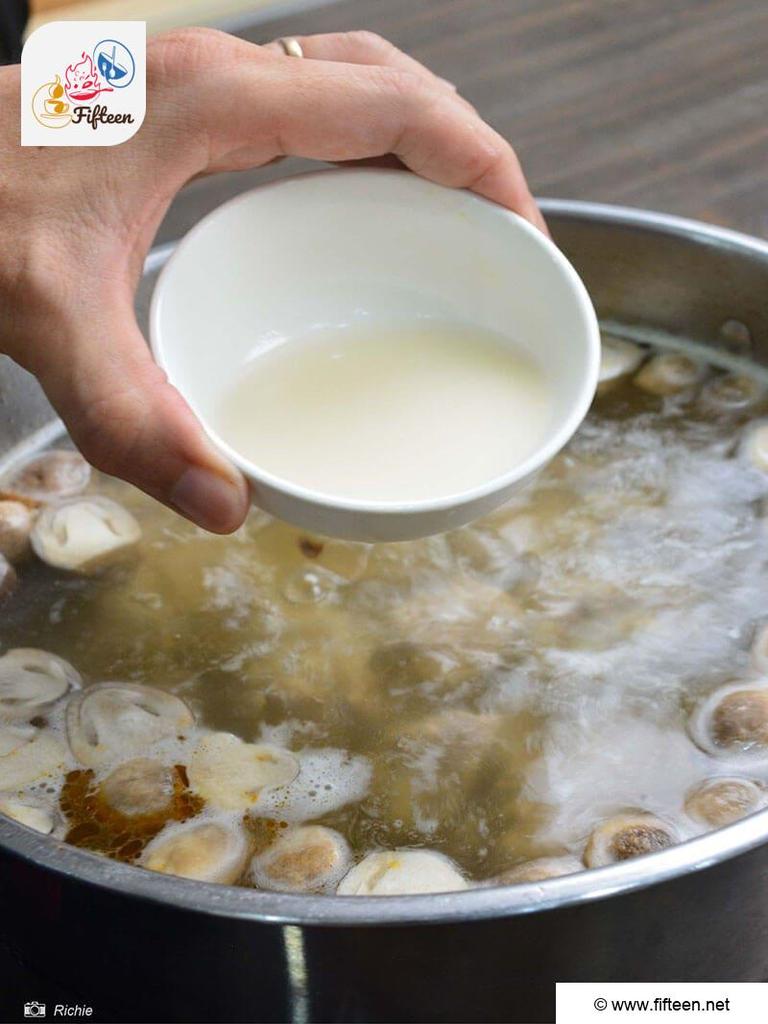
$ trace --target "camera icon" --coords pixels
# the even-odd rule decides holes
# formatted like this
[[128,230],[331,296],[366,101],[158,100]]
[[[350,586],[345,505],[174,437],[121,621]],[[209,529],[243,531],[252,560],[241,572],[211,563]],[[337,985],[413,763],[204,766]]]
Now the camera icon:
[[25,1018],[42,1018],[46,1016],[46,1004],[35,1001],[31,1001],[23,1004],[23,1014]]

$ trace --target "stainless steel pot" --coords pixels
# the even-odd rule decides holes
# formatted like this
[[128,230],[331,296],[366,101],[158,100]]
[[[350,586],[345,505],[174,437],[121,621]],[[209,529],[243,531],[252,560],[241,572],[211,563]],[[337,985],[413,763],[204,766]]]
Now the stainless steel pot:
[[[0,822],[0,925],[21,957],[37,970],[66,982],[68,989],[95,1007],[95,1019],[226,1021],[547,1021],[553,1019],[555,980],[768,980],[768,809],[731,826],[637,861],[540,883],[433,896],[378,898],[299,897],[194,883],[128,867],[42,837],[8,821]],[[575,202],[547,201],[543,206],[556,239],[585,279],[603,321],[617,323],[630,335],[672,341],[681,337],[764,363],[768,362],[768,244],[745,236],[658,214]],[[57,429],[33,381],[8,365],[0,378],[4,408],[0,448],[48,441]],[[155,274],[168,254],[167,248],[150,256],[138,303],[143,316]]]

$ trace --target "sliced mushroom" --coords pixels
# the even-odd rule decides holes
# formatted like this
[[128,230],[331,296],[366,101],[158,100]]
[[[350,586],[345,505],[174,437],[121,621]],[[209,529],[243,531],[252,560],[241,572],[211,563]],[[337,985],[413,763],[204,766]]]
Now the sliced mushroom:
[[32,547],[40,559],[55,568],[73,571],[86,571],[97,567],[138,542],[141,536],[141,528],[131,513],[110,499],[97,496],[72,499],[46,507],[39,515],[31,534]]
[[648,393],[661,396],[670,396],[686,391],[700,382],[706,373],[706,366],[681,353],[673,352],[664,352],[655,356],[641,368],[634,378],[635,385]]
[[643,361],[647,353],[644,349],[632,342],[611,335],[603,334],[601,341],[601,354],[598,384],[598,393],[603,393],[608,390],[620,379],[627,376],[635,371]]
[[27,505],[22,502],[14,500],[0,500],[0,553],[11,562],[17,562],[23,559],[28,553],[30,549],[30,536],[33,524],[33,514]]
[[262,853],[253,858],[250,869],[251,880],[259,887],[271,890],[290,892],[326,892],[334,890],[341,879],[349,870],[352,860],[348,844],[342,835],[332,829],[315,825],[310,825],[292,830],[282,835]]
[[693,819],[701,824],[714,828],[721,827],[736,821],[758,810],[768,802],[765,786],[754,780],[736,777],[721,777],[704,781],[688,794],[685,803],[686,813]]
[[50,731],[29,726],[0,726],[0,790],[11,790],[20,789],[45,776],[61,772],[66,762],[67,752],[63,743]]
[[678,842],[677,832],[670,825],[652,814],[640,812],[617,815],[598,825],[593,831],[588,841],[584,854],[584,862],[587,867],[594,868],[624,861],[639,856],[659,851],[674,845]]
[[719,688],[712,693],[696,708],[689,721],[689,732],[695,743],[708,754],[715,756],[728,756],[734,758],[765,758],[768,754],[768,686],[760,683],[736,682]]
[[44,712],[72,689],[80,688],[81,677],[71,664],[56,655],[35,648],[15,648],[0,657],[0,719],[13,720],[28,720]]
[[584,866],[576,857],[569,855],[565,855],[557,857],[543,857],[523,862],[501,873],[492,880],[492,884],[500,885],[542,881],[551,878],[577,873],[584,870]]
[[338,895],[375,895],[379,896],[445,892],[467,889],[468,884],[451,860],[438,852],[423,850],[395,850],[371,853],[348,872],[339,885],[337,891]]
[[105,778],[100,787],[100,795],[109,806],[120,814],[130,817],[152,814],[158,814],[170,808],[174,794],[174,786],[171,771],[160,762],[149,758],[136,758],[123,763]]
[[190,788],[215,807],[228,810],[242,810],[255,806],[263,790],[285,785],[295,778],[299,770],[298,760],[288,751],[272,745],[246,743],[231,733],[215,733],[201,740],[191,757],[188,769]]
[[249,851],[248,841],[243,829],[210,822],[199,822],[180,827],[173,825],[165,828],[145,849],[138,863],[149,870],[200,881],[230,884],[238,880],[244,869]]
[[155,688],[131,683],[104,683],[84,690],[73,698],[67,706],[67,733],[73,753],[80,762],[90,767],[97,767],[143,754],[153,744],[182,735],[194,724],[194,718],[188,706],[176,696]]
[[89,483],[92,469],[78,452],[63,450],[54,450],[35,455],[13,470],[3,478],[0,487],[7,494],[20,497],[32,503],[43,503],[73,496],[81,493]]
[[702,391],[701,400],[714,409],[720,411],[734,411],[748,408],[758,402],[765,393],[765,386],[754,377],[738,374],[725,374],[715,378],[706,385]]
[[0,553],[0,602],[2,602],[7,598],[15,591],[18,581],[16,572],[10,562]]
[[54,813],[51,807],[27,797],[18,797],[13,794],[5,793],[0,793],[0,813],[36,831],[46,835],[52,832],[56,822]]
[[740,447],[741,454],[758,470],[763,473],[768,473],[768,423],[764,422],[750,426],[746,432]]

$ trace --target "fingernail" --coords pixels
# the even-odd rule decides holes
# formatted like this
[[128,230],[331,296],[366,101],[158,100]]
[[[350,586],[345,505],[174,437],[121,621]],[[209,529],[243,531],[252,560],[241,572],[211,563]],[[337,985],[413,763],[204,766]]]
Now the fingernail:
[[247,492],[243,481],[229,480],[203,467],[190,467],[179,478],[170,496],[170,502],[179,511],[205,529],[219,533],[232,531],[240,525],[247,511]]

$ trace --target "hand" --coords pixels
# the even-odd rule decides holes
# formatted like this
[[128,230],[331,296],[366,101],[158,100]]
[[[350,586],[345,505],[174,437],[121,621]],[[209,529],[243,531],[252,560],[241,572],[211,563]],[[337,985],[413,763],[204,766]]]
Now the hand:
[[157,37],[148,42],[148,95],[146,120],[134,138],[119,146],[99,148],[22,148],[19,144],[19,67],[0,69],[0,326],[1,349],[36,376],[86,458],[97,468],[127,480],[212,532],[230,532],[244,520],[249,504],[248,486],[239,472],[214,450],[188,406],[154,363],[135,320],[133,300],[145,256],[168,205],[180,188],[196,175],[256,167],[289,155],[337,162],[393,155],[412,171],[447,186],[468,188],[516,211],[546,231],[512,148],[448,84],[383,40],[366,32],[300,38],[306,59],[286,57],[278,43],[260,47],[212,30],[192,29]]

